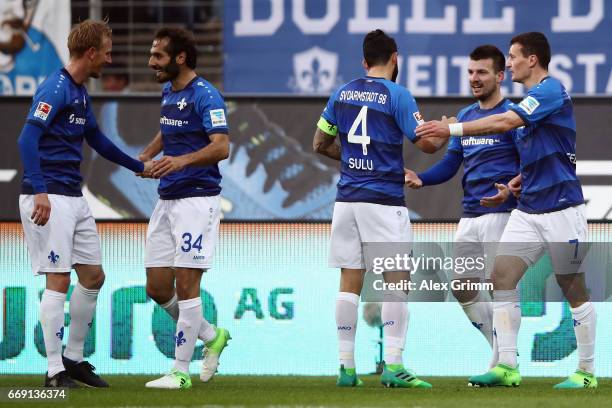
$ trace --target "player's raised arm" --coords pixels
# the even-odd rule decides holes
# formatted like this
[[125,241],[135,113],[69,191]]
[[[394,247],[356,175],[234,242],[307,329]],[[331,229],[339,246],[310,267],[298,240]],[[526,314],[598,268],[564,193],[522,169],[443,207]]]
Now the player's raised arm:
[[488,116],[474,121],[458,123],[450,123],[447,121],[430,121],[419,126],[416,130],[416,135],[422,139],[441,138],[443,139],[452,136],[473,136],[503,133],[524,125],[523,119],[515,112],[510,110],[503,113]]

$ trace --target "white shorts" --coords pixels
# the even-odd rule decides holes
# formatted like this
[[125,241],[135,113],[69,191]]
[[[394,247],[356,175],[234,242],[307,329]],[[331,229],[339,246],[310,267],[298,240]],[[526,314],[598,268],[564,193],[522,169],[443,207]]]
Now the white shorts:
[[509,212],[491,213],[472,218],[461,218],[455,236],[454,243],[454,258],[468,258],[473,259],[480,258],[484,258],[485,269],[476,269],[466,270],[459,274],[457,270],[452,271],[452,279],[465,278],[473,278],[490,279],[493,267],[498,244],[510,216]]
[[501,240],[498,250],[498,255],[518,256],[529,266],[535,264],[548,249],[555,274],[570,274],[577,273],[587,251],[586,245],[580,246],[580,242],[586,242],[587,238],[588,228],[586,216],[585,204],[567,208],[563,210],[540,214],[531,214],[518,210],[513,210]]
[[400,206],[390,206],[371,203],[355,202],[336,202],[334,206],[331,231],[329,259],[329,266],[333,268],[365,269],[365,264],[362,247],[363,242],[412,242],[412,232],[407,208]]
[[34,274],[70,272],[74,264],[101,265],[101,259],[100,242],[95,222],[85,198],[50,194],[48,196],[51,206],[50,218],[44,226],[37,226],[31,219],[34,203],[34,195],[20,195],[19,200],[20,215]]
[[200,269],[208,269],[212,267],[215,248],[218,237],[220,218],[219,195],[210,197],[193,197],[171,200],[158,200],[148,225],[145,249],[145,267],[176,267]]

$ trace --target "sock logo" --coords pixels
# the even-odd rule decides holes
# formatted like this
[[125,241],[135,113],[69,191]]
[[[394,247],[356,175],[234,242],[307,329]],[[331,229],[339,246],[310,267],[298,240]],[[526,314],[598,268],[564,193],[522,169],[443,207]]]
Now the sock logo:
[[56,332],[56,337],[57,337],[61,340],[63,340],[64,334],[64,328],[63,325],[57,333]]
[[178,347],[179,347],[184,344],[185,344],[186,340],[184,337],[184,333],[183,331],[179,331],[177,335],[174,336],[177,348]]
[[352,330],[352,327],[350,326],[337,326],[337,330],[341,330],[350,331]]
[[50,263],[56,264],[60,258],[52,249],[48,257],[48,259],[52,262]]
[[383,327],[388,326],[392,326],[394,325],[394,321],[387,321],[383,323]]
[[483,323],[471,322],[474,327],[479,330],[483,327]]

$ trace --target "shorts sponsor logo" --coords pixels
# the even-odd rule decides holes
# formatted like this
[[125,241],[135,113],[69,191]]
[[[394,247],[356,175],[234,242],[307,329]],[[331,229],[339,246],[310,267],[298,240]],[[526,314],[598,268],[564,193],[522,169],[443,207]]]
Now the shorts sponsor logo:
[[528,96],[519,103],[519,105],[527,114],[531,115],[537,108],[540,104],[534,97],[530,96]]
[[48,104],[44,102],[39,102],[37,107],[34,113],[34,117],[40,118],[45,122],[49,114],[52,109],[52,105]]
[[204,260],[206,257],[203,255],[197,255],[193,257],[193,260]]
[[210,110],[210,116],[212,127],[225,126],[227,126],[227,123],[224,110],[222,109],[213,109],[215,110]]

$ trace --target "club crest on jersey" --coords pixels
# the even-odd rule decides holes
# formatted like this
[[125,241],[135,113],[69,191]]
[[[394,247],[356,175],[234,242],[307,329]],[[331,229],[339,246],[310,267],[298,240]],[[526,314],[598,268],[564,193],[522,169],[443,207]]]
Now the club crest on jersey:
[[225,126],[227,126],[227,123],[224,110],[222,109],[213,109],[215,110],[210,110],[210,116],[212,127]]
[[528,96],[519,103],[519,105],[527,114],[531,115],[537,108],[540,104],[534,97],[530,96]]
[[44,121],[46,121],[47,118],[49,114],[52,109],[52,105],[48,104],[44,102],[39,102],[37,107],[34,113],[34,117],[38,117]]
[[182,111],[185,107],[187,104],[184,97],[179,101],[177,102],[177,106],[180,111]]
[[413,115],[418,125],[421,125],[425,123],[425,122],[422,116],[419,111],[415,112],[414,111]]

